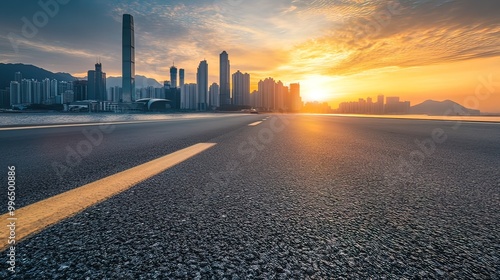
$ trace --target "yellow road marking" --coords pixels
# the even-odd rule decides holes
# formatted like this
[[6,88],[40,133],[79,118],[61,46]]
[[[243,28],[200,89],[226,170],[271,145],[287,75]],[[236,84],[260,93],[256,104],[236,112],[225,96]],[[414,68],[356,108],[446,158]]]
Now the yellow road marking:
[[262,123],[262,121],[258,121],[253,123],[252,123],[247,126],[256,126]]
[[32,204],[16,210],[13,217],[8,213],[0,216],[0,251],[2,251],[10,247],[8,240],[10,234],[10,230],[6,225],[10,222],[7,218],[18,218],[15,222],[15,236],[16,244],[20,241],[43,230],[44,229],[76,214],[119,193],[192,157],[216,145],[215,143],[200,143],[181,150],[121,172],[91,183]]

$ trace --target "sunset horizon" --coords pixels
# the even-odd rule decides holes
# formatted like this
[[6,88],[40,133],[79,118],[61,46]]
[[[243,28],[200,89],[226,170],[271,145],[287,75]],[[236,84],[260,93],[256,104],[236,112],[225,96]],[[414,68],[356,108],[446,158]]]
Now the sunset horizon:
[[[238,70],[251,74],[251,91],[256,90],[258,81],[270,77],[285,84],[300,83],[303,102],[326,102],[334,109],[341,103],[379,95],[398,96],[414,105],[430,99],[439,101],[449,99],[468,107],[494,113],[500,112],[500,95],[493,89],[500,84],[500,35],[500,25],[495,17],[495,3],[488,2],[470,3],[466,1],[320,1],[278,1],[270,3],[262,1],[251,4],[240,1],[217,0],[209,3],[200,1],[178,2],[126,2],[111,3],[70,1],[66,4],[61,4],[57,15],[50,16],[43,26],[37,28],[33,23],[37,12],[44,8],[34,3],[16,10],[17,3],[5,4],[7,14],[3,15],[4,34],[0,34],[0,62],[32,64],[56,72],[67,72],[82,79],[97,60],[101,61],[108,76],[121,76],[121,15],[127,12],[135,17],[136,49],[136,74],[156,79],[160,83],[169,80],[169,69],[173,64],[186,70],[186,83],[196,82],[196,68],[199,61],[207,59],[209,83],[219,81],[218,54],[224,50],[229,54],[232,73]],[[78,10],[74,17],[69,15]]]

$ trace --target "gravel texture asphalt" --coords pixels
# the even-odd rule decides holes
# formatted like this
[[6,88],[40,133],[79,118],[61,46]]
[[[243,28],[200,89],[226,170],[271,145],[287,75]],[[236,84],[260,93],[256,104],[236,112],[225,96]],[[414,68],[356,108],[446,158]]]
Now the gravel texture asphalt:
[[[94,206],[20,243],[16,248],[16,274],[11,274],[3,260],[0,278],[21,279],[395,279],[500,279],[500,124],[494,124],[298,115],[272,116],[260,125],[251,128],[245,125],[266,116],[255,116],[153,124],[140,128],[125,125],[117,129],[99,149],[79,165],[71,178],[51,180],[57,183],[32,181],[32,188],[18,199],[26,204],[138,164],[201,141],[218,143],[214,147],[108,200]],[[30,167],[29,150],[15,158],[18,167],[41,172],[43,167]],[[63,157],[64,153],[50,150],[34,162]],[[13,143],[5,153],[13,157],[21,147]],[[72,132],[69,142],[78,140],[77,132]],[[59,137],[56,130],[43,138]],[[46,179],[55,175],[31,173]],[[132,135],[134,130],[140,130],[141,137]]]

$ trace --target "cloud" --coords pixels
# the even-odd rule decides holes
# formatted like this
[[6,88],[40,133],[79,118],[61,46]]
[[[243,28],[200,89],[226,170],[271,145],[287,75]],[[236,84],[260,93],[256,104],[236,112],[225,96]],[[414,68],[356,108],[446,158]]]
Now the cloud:
[[[297,59],[292,63],[296,68],[310,70],[315,69],[326,75],[349,75],[373,69],[392,67],[405,67],[427,65],[496,56],[500,56],[500,24],[491,10],[500,6],[492,1],[476,2],[472,5],[465,1],[406,1],[405,5],[401,4],[395,11],[393,4],[382,4],[369,8],[374,12],[365,15],[364,8],[353,14],[339,26],[322,36],[297,45],[292,52]],[[324,62],[322,67],[319,62]]]

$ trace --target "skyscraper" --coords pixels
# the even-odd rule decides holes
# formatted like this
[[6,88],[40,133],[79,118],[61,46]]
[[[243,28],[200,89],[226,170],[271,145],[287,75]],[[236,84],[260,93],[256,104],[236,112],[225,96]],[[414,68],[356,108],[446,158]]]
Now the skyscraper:
[[74,98],[75,101],[78,101],[87,100],[88,92],[88,81],[82,80],[78,80],[73,82]]
[[16,81],[11,81],[10,84],[10,105],[12,105],[21,103],[21,88],[20,83],[19,83]]
[[32,98],[31,91],[32,93],[31,84],[31,80],[26,79],[22,79],[21,84],[21,90],[20,99],[20,103],[32,103]]
[[300,94],[300,84],[298,83],[293,83],[291,84],[290,85],[290,91],[291,105],[290,110],[293,112],[297,112],[301,110],[302,108],[302,100]]
[[209,107],[214,108],[216,108],[220,106],[219,98],[220,96],[220,88],[218,84],[214,82],[209,88]]
[[17,72],[15,73],[15,77],[14,81],[16,81],[20,84],[21,84],[22,78],[22,74],[21,72]]
[[122,91],[123,89],[122,98],[122,102],[132,102],[132,98],[135,94],[135,53],[134,30],[134,25],[133,16],[129,14],[124,14],[123,17],[122,40]]
[[221,106],[226,105],[230,105],[231,103],[230,86],[230,62],[228,58],[228,55],[226,51],[223,51],[220,55],[220,104]]
[[170,83],[170,88],[177,88],[177,69],[174,64],[170,69],[170,79],[171,85]]
[[235,105],[250,105],[249,94],[250,96],[250,75],[247,73],[244,74],[238,70],[238,71],[233,74],[232,77],[233,91],[232,89],[233,103]]
[[185,70],[181,68],[180,70],[179,68],[179,83],[180,81],[179,87],[181,87],[185,84],[184,83]]
[[207,110],[208,88],[208,65],[206,60],[202,60],[204,61],[201,61],[198,67],[197,74],[197,88],[198,86],[197,95],[197,110],[202,111],[203,111]]
[[[106,83],[106,73],[102,72],[102,64],[98,62],[95,66],[95,70],[88,70],[88,87],[87,91],[88,95],[88,99],[92,100],[96,100],[103,101],[107,100]],[[63,92],[60,91],[60,94],[62,94]]]

